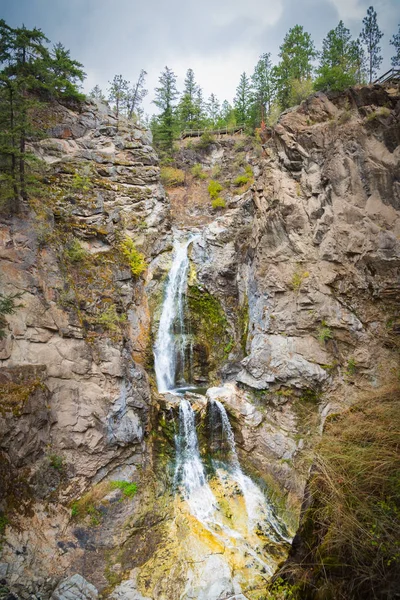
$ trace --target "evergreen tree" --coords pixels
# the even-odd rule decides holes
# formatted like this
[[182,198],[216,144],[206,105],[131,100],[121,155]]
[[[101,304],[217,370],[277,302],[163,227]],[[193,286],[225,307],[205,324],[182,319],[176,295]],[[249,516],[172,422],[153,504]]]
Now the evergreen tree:
[[172,153],[173,142],[177,132],[177,126],[176,107],[175,102],[178,96],[178,92],[176,86],[176,76],[172,70],[166,67],[159,77],[160,87],[155,89],[156,98],[153,102],[157,106],[161,113],[153,122],[152,128],[155,144],[162,150],[168,153]]
[[182,130],[187,129],[195,129],[200,127],[201,117],[203,106],[201,91],[195,80],[194,72],[190,67],[186,73],[186,77],[184,81],[184,90],[180,101],[178,107],[180,126]]
[[96,84],[92,89],[89,94],[89,98],[105,103],[107,102],[106,98],[103,92],[100,87]]
[[128,94],[129,82],[123,78],[121,74],[119,75],[115,75],[111,83],[110,81],[109,94],[108,101],[115,104],[113,107],[115,111],[118,120],[119,115],[125,111],[127,107],[127,98]]
[[234,99],[234,103],[236,116],[236,119],[239,124],[247,124],[250,117],[251,102],[252,92],[251,84],[249,79],[245,72],[243,72],[240,77],[239,85],[236,89],[236,95]]
[[20,199],[27,200],[30,177],[29,169],[34,157],[26,150],[27,140],[32,141],[39,133],[33,124],[30,116],[39,103],[53,98],[78,100],[82,98],[77,87],[77,82],[83,80],[84,76],[80,63],[71,59],[68,51],[61,45],[56,45],[51,54],[46,45],[49,41],[41,30],[36,28],[29,30],[23,26],[18,28],[11,28],[4,20],[0,20],[0,161],[1,168],[0,185],[0,199],[2,203],[12,201],[11,209],[18,212]]
[[259,126],[266,118],[269,113],[273,99],[275,90],[275,81],[273,75],[271,57],[270,53],[264,53],[260,58],[255,67],[253,75],[251,77],[253,91],[254,115],[254,125]]
[[312,61],[317,55],[313,42],[309,33],[305,32],[302,26],[297,25],[289,30],[284,39],[283,43],[280,47],[280,62],[274,70],[274,74],[277,80],[277,95],[279,103],[283,108],[289,107],[294,79],[302,82],[303,80],[311,80],[313,70]]
[[360,39],[362,43],[366,48],[367,58],[368,63],[369,83],[372,83],[373,78],[377,73],[383,59],[381,53],[381,49],[379,46],[380,39],[384,36],[380,30],[377,23],[377,14],[374,10],[373,6],[370,6],[367,11],[367,15],[363,20],[363,28],[360,35]]
[[136,82],[132,87],[127,93],[127,117],[131,119],[135,113],[139,118],[139,113],[141,110],[140,106],[145,96],[147,95],[148,91],[145,87],[145,80],[147,75],[146,71],[142,69]]
[[85,95],[78,93],[78,87],[84,80],[86,76],[83,70],[83,65],[77,61],[72,59],[70,55],[70,51],[66,49],[61,43],[54,45],[53,50],[49,64],[50,86],[52,93],[55,97],[65,97],[78,100],[83,100]]
[[236,125],[236,112],[227,100],[224,100],[221,107],[220,119],[218,125],[222,126],[232,126]]
[[319,90],[334,90],[339,91],[357,83],[357,77],[359,61],[359,47],[356,41],[352,41],[350,31],[344,25],[341,20],[337,27],[328,32],[327,36],[323,41],[323,47],[320,56],[320,64],[317,71],[318,76],[315,82],[315,88]]
[[221,109],[220,108],[220,104],[216,96],[212,93],[210,96],[206,106],[208,119],[212,127],[216,127],[221,116],[220,113]]
[[391,63],[393,67],[400,66],[400,23],[398,27],[399,28],[398,32],[392,36],[392,39],[390,40],[390,44],[394,46],[396,52],[394,56],[391,59]]

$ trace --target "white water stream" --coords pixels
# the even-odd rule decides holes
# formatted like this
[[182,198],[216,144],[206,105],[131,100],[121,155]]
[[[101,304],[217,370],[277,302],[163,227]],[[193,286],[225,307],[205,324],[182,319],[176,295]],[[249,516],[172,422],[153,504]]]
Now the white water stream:
[[[227,456],[222,460],[211,460],[213,474],[207,475],[200,453],[195,420],[195,413],[189,401],[181,396],[179,408],[179,431],[175,438],[176,452],[176,462],[174,478],[174,487],[181,499],[185,501],[190,513],[197,521],[223,548],[227,548],[238,564],[248,564],[246,557],[252,556],[255,571],[262,577],[272,575],[277,563],[276,557],[263,550],[266,538],[280,547],[289,540],[285,533],[285,527],[279,522],[261,489],[242,471],[237,454],[233,432],[224,406],[218,401],[211,401],[210,414],[219,428],[228,451]],[[185,325],[185,302],[189,264],[188,248],[195,236],[183,239],[179,233],[174,242],[174,256],[166,287],[158,333],[154,349],[155,369],[159,393],[178,393],[177,384],[184,382],[185,358],[189,342]]]
[[177,363],[180,358],[180,368],[183,377],[184,370],[186,343],[186,336],[184,318],[184,302],[186,290],[189,262],[187,248],[196,236],[191,236],[182,242],[177,236],[174,242],[174,256],[167,283],[157,337],[154,348],[155,369],[158,391],[162,393],[175,389]]

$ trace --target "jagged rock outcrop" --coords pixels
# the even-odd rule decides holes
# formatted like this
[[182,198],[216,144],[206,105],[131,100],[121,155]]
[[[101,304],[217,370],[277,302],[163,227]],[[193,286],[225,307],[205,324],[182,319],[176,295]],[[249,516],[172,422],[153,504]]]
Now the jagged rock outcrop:
[[[221,374],[249,390],[254,405],[263,407],[270,430],[264,437],[270,441],[279,435],[287,438],[294,451],[286,455],[284,447],[266,442],[266,468],[274,471],[288,489],[292,488],[295,475],[291,468],[301,458],[301,449],[312,444],[313,435],[328,414],[355,400],[359,390],[383,385],[397,376],[398,360],[395,352],[399,306],[400,243],[399,238],[400,217],[399,206],[400,147],[399,98],[396,92],[376,85],[329,96],[319,93],[312,96],[299,107],[286,111],[273,129],[263,135],[262,157],[256,147],[245,148],[247,162],[252,166],[254,181],[251,188],[236,198],[228,194],[228,210],[205,228],[199,241],[194,243],[192,256],[198,283],[222,303],[234,338],[227,363],[222,368]],[[235,147],[221,144],[221,163],[235,165]],[[234,418],[236,410],[230,398],[225,405]],[[239,438],[244,423],[237,430]],[[296,489],[301,498],[301,485]]]

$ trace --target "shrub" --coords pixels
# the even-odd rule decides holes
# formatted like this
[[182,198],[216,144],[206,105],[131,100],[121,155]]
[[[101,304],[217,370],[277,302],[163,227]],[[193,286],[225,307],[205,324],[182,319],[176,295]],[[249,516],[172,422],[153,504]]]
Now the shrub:
[[20,291],[19,293],[12,295],[5,295],[0,292],[0,340],[6,337],[6,333],[5,329],[7,325],[7,321],[4,315],[12,315],[16,312],[17,308],[24,306],[16,303],[16,299],[21,298],[22,294]]
[[49,458],[49,460],[50,466],[59,471],[63,470],[64,466],[64,459],[63,457],[56,454],[50,454],[48,458]]
[[201,179],[205,179],[207,178],[207,174],[203,171],[201,164],[197,163],[193,165],[193,166],[191,169],[191,174],[196,178]]
[[72,242],[68,245],[65,252],[69,260],[73,263],[82,262],[87,256],[87,252],[82,246],[78,239],[73,238]]
[[133,482],[123,481],[125,480],[122,480],[118,481],[112,481],[110,485],[111,489],[118,489],[122,491],[124,496],[130,498],[132,498],[137,492],[137,484]]
[[325,343],[328,340],[333,338],[333,335],[331,330],[327,325],[326,321],[322,321],[320,327],[318,331],[318,338],[321,343]]
[[130,267],[131,271],[134,276],[138,277],[144,272],[146,268],[146,264],[144,255],[137,250],[131,238],[130,239],[127,235],[120,245],[120,249],[123,255],[127,260]]
[[209,146],[215,143],[215,139],[210,133],[206,131],[202,135],[196,145],[197,148],[202,150],[206,150],[210,147]]
[[347,365],[347,369],[346,374],[350,376],[354,375],[356,372],[356,363],[355,359],[351,357],[348,361]]
[[126,322],[126,315],[122,315],[118,314],[116,308],[115,304],[112,304],[102,313],[97,317],[97,322],[101,325],[107,330],[111,332],[118,332],[119,328],[122,323]]
[[221,166],[216,164],[212,169],[212,176],[214,179],[218,178],[221,174],[222,169]]
[[212,180],[211,180],[208,186],[208,191],[211,198],[212,199],[216,199],[221,191],[222,191],[223,187],[218,181]]
[[226,208],[226,204],[225,200],[221,197],[216,197],[218,198],[214,198],[211,203],[213,209],[219,209]]
[[246,164],[244,167],[246,173],[242,175],[237,176],[233,182],[234,187],[240,187],[246,185],[252,180],[253,176],[253,172],[250,166],[251,165]]
[[384,107],[379,107],[376,111],[372,111],[366,118],[367,122],[373,121],[374,120],[380,117],[386,118],[390,116],[391,112],[389,108],[382,106]]
[[167,187],[174,187],[183,186],[185,181],[185,173],[181,170],[173,167],[167,166],[162,166],[160,173],[162,183]]
[[293,275],[291,283],[292,287],[295,291],[299,290],[304,280],[305,279],[309,277],[309,272],[305,271],[306,272],[299,272],[297,269]]

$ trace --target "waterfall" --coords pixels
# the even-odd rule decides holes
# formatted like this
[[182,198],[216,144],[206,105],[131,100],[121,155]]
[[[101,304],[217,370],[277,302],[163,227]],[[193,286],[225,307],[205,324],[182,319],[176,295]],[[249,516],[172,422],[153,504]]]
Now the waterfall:
[[195,415],[190,403],[186,400],[182,399],[180,403],[179,412],[179,433],[176,439],[177,456],[174,482],[176,488],[180,487],[193,515],[204,523],[212,519],[216,508],[216,500],[207,482],[203,465],[201,461],[198,445],[197,435],[195,425]]
[[174,257],[168,278],[156,342],[154,349],[155,368],[158,390],[161,394],[174,389],[176,381],[178,363],[180,367],[180,373],[184,376],[185,357],[187,341],[184,319],[184,307],[189,261],[187,251],[188,247],[195,237],[193,235],[183,242],[176,237],[174,243]]
[[261,489],[253,482],[251,478],[244,474],[241,468],[236,449],[234,434],[225,408],[221,402],[217,400],[212,400],[213,405],[217,408],[221,419],[223,436],[228,446],[229,454],[228,461],[232,472],[232,476],[237,482],[243,494],[245,502],[248,518],[248,524],[250,531],[260,527],[260,523],[268,523],[269,535],[277,541],[284,540],[290,542],[286,534],[284,526],[279,522],[272,509],[269,505]]

